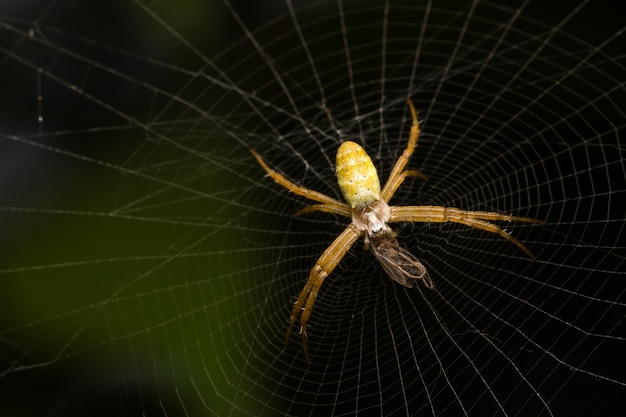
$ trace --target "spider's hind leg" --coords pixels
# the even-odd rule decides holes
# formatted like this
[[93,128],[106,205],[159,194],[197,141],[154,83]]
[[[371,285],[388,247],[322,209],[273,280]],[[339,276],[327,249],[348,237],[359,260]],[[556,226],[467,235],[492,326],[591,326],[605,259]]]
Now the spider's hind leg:
[[407,100],[412,118],[412,124],[407,145],[403,152],[397,160],[385,185],[381,193],[381,199],[386,202],[389,202],[395,192],[407,176],[414,176],[426,179],[427,177],[418,171],[412,170],[403,170],[413,154],[416,147],[420,131],[419,124],[417,118],[417,114],[411,100]]
[[407,170],[403,171],[392,179],[390,178],[388,182],[385,186],[385,193],[381,197],[385,202],[389,203],[389,201],[407,177],[417,177],[427,181],[428,178],[429,177],[417,170]]
[[351,209],[346,205],[316,204],[304,208],[300,210],[293,214],[294,217],[298,217],[302,215],[317,211],[325,212],[329,213],[336,214],[346,217],[351,217],[352,215]]

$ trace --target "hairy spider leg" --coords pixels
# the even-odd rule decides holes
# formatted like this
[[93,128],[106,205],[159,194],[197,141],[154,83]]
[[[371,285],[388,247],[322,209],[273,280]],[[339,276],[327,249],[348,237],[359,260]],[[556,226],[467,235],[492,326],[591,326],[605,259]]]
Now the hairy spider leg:
[[427,176],[416,170],[403,170],[413,153],[416,147],[419,134],[419,124],[417,118],[417,114],[411,100],[407,100],[412,117],[412,123],[408,143],[402,154],[397,160],[381,193],[381,200],[388,203],[395,193],[406,177],[412,176],[427,179]]
[[523,217],[504,215],[493,212],[475,211],[467,211],[454,208],[450,208],[439,206],[396,206],[391,208],[391,216],[389,222],[410,222],[439,223],[452,222],[466,225],[478,229],[498,234],[516,245],[534,260],[536,258],[533,253],[528,249],[518,240],[513,237],[498,226],[488,221],[510,221],[542,224],[546,223],[539,220]]
[[384,200],[384,196],[382,196],[382,200],[388,203],[393,196],[397,190],[407,177],[417,177],[421,178],[425,180],[429,178],[422,173],[416,170],[406,170],[401,172],[393,178],[390,177],[386,185],[386,187],[388,186],[390,191],[389,200]]
[[300,314],[301,333],[304,354],[307,362],[311,362],[308,352],[306,331],[307,323],[320,288],[325,278],[330,274],[359,237],[363,233],[351,224],[342,232],[324,252],[316,262],[310,273],[308,280],[294,305],[290,321],[285,338],[285,344],[287,345],[293,327]]
[[[404,169],[415,149],[419,133],[419,125],[413,103],[408,100],[413,122],[407,146],[396,162],[382,191],[377,191],[366,182],[368,194],[362,198],[357,190],[353,190],[354,186],[361,187],[363,182],[358,175],[355,181],[353,172],[348,172],[347,181],[344,174],[339,175],[342,162],[348,165],[344,169],[354,170],[354,165],[363,164],[366,160],[371,167],[365,170],[357,171],[361,176],[366,174],[378,181],[376,171],[369,157],[357,144],[346,142],[341,146],[360,156],[358,161],[350,158],[346,161],[338,155],[338,181],[345,198],[346,192],[342,183],[342,179],[348,182],[349,195],[356,194],[357,200],[347,199],[347,204],[319,192],[298,186],[282,175],[271,169],[255,151],[250,150],[258,162],[275,182],[294,193],[322,204],[315,204],[298,211],[296,216],[316,211],[326,212],[354,218],[352,222],[322,254],[311,271],[309,277],[294,306],[285,339],[287,345],[293,326],[300,315],[302,341],[305,358],[309,362],[306,331],[307,323],[320,288],[324,280],[334,269],[358,238],[365,233],[369,233],[370,229],[364,229],[356,224],[353,211],[360,206],[361,199],[368,206],[375,204],[387,204],[405,179],[410,176],[428,178],[418,171]],[[478,229],[498,234],[516,245],[534,260],[534,255],[519,241],[490,221],[511,221],[543,224],[543,221],[522,217],[498,214],[494,212],[470,211],[439,206],[402,206],[388,208],[390,217],[383,222],[427,222],[455,222]],[[402,258],[400,263],[410,268],[416,267],[409,261],[392,250],[401,250],[393,237],[394,245],[390,252],[387,241],[379,242],[379,260],[387,261],[385,256]],[[415,269],[420,277],[426,277],[425,285],[432,289],[432,284],[422,264],[417,261],[422,268]],[[411,276],[412,269],[406,273]],[[410,254],[411,261],[415,258]]]
[[316,204],[309,206],[302,209],[292,215],[296,217],[312,212],[317,211],[340,215],[346,217],[351,217],[352,213],[348,205],[340,206],[333,206],[326,204]]
[[301,187],[292,182],[284,176],[273,170],[268,166],[257,152],[251,149],[251,152],[258,162],[271,178],[277,183],[292,192],[311,200],[316,201],[340,211],[344,208],[349,208],[345,204],[340,201],[319,192],[303,187]]

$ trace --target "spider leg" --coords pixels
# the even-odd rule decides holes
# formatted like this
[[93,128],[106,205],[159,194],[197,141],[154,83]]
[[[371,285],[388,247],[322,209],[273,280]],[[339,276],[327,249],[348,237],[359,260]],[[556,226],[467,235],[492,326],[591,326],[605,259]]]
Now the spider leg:
[[[388,183],[392,180],[391,176],[385,187],[387,190],[390,200],[397,190],[407,177],[417,177],[421,178],[425,180],[429,178],[426,175],[416,170],[405,170],[398,175],[394,177],[392,183]],[[384,202],[388,202],[388,200]]]
[[462,224],[482,230],[498,234],[513,243],[517,246],[533,259],[536,258],[521,242],[510,235],[498,226],[488,221],[511,221],[543,224],[543,221],[522,217],[498,214],[494,212],[472,211],[467,211],[454,208],[449,208],[438,206],[398,206],[396,207],[391,207],[391,217],[389,222],[416,222],[435,223],[452,222]]
[[328,204],[316,204],[304,208],[293,214],[297,217],[311,212],[318,211],[341,215],[341,216],[350,217],[352,216],[352,212],[349,206],[344,204],[341,206],[332,205]]
[[[407,146],[396,162],[386,183],[381,193],[381,199],[387,203],[388,203],[391,198],[406,176],[424,176],[416,171],[403,171],[403,170],[413,153],[417,144],[417,140],[419,135],[419,125],[416,112],[411,100],[407,100],[412,117],[412,125]],[[419,173],[416,175],[412,173]]]
[[290,191],[296,194],[315,201],[332,206],[344,206],[343,203],[322,193],[303,187],[297,185],[282,175],[270,168],[256,151],[251,150],[251,152],[261,166],[274,181]]
[[306,360],[310,362],[308,351],[306,331],[307,323],[320,288],[325,278],[330,274],[345,255],[357,239],[361,236],[362,232],[351,224],[336,238],[320,257],[311,271],[308,280],[294,305],[290,321],[285,338],[285,344],[287,344],[293,327],[299,315],[301,315],[300,321],[301,325],[300,333],[302,338],[303,349]]

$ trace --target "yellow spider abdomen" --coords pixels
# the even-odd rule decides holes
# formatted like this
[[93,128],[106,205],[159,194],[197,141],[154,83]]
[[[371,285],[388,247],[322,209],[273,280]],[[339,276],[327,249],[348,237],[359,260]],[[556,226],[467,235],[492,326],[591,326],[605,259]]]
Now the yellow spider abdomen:
[[345,200],[353,208],[362,207],[370,204],[380,199],[381,191],[380,182],[376,169],[369,156],[361,146],[354,142],[346,141],[341,144],[337,152],[336,161],[336,168],[337,180]]

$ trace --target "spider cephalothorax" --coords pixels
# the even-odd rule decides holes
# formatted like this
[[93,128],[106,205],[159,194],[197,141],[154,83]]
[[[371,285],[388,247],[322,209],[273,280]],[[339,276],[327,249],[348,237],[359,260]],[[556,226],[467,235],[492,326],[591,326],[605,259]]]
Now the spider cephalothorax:
[[[354,142],[347,141],[342,143],[337,152],[336,163],[336,171],[339,185],[345,200],[351,207],[352,224],[364,238],[365,248],[370,249],[379,261],[389,276],[395,281],[407,287],[414,287],[421,280],[430,290],[434,287],[425,267],[414,255],[399,246],[396,235],[388,225],[391,218],[391,209],[386,201],[382,200],[379,179],[377,172],[370,158],[362,147]],[[420,172],[412,171],[410,175],[421,176]]]
[[286,344],[296,321],[300,315],[302,344],[305,356],[309,362],[306,331],[307,325],[316,297],[325,278],[329,275],[359,237],[364,236],[365,245],[375,256],[389,276],[395,281],[407,287],[415,287],[419,281],[431,290],[435,287],[425,267],[415,256],[398,244],[396,234],[387,224],[397,222],[455,222],[497,234],[511,241],[532,258],[535,257],[523,244],[490,221],[513,221],[535,223],[544,223],[530,218],[505,215],[493,212],[471,211],[439,206],[388,206],[389,201],[407,176],[426,177],[418,171],[404,169],[416,146],[419,133],[419,125],[414,107],[410,100],[408,102],[412,117],[412,125],[407,146],[396,162],[389,177],[382,190],[377,172],[370,158],[361,146],[351,141],[342,142],[337,153],[336,168],[338,182],[347,204],[319,192],[298,186],[282,175],[271,169],[253,149],[252,152],[257,161],[275,182],[294,193],[319,203],[300,210],[296,215],[301,215],[315,210],[341,215],[353,219],[347,228],[333,241],[316,262],[303,289],[294,305],[285,340]]

